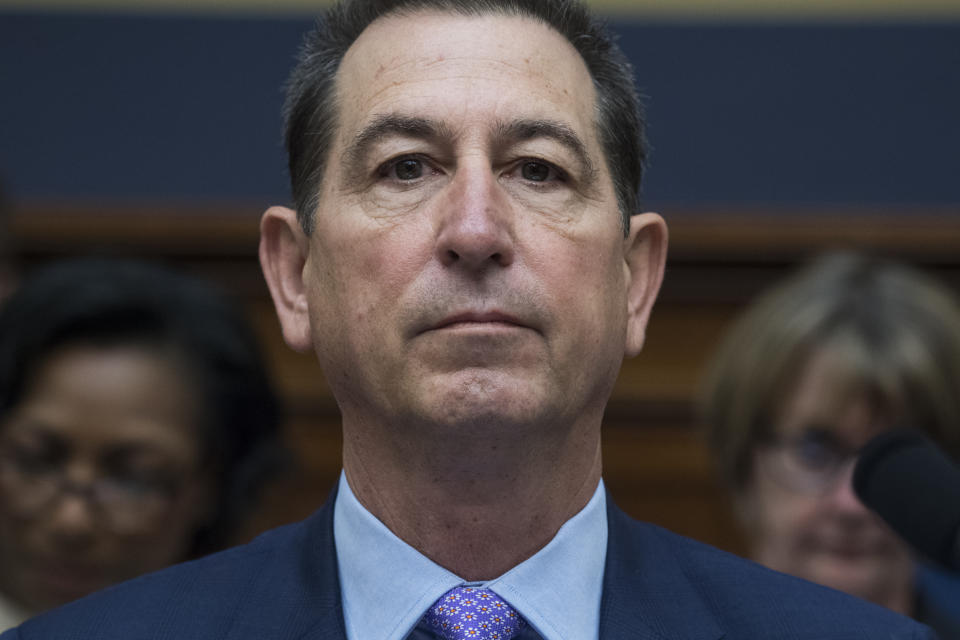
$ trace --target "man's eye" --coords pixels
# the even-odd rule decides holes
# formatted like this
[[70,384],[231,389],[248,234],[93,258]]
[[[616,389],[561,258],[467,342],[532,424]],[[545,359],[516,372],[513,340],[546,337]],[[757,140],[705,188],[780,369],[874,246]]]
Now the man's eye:
[[423,176],[424,169],[422,160],[412,158],[408,158],[397,161],[388,168],[388,173],[392,173],[395,178],[402,181],[406,181],[415,180]]
[[528,161],[523,163],[521,170],[521,174],[524,179],[534,182],[546,182],[551,176],[552,170],[550,166],[540,162]]

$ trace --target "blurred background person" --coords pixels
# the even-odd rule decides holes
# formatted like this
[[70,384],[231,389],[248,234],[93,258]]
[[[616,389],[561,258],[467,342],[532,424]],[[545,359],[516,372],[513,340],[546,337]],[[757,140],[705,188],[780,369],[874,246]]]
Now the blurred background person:
[[932,625],[944,639],[960,638],[960,585],[919,567],[908,545],[858,500],[852,489],[852,472],[857,450],[874,436],[890,428],[907,426],[921,430],[955,458],[960,454],[960,307],[950,292],[926,276],[905,266],[852,253],[827,254],[759,299],[736,322],[721,345],[706,379],[703,405],[711,450],[727,484],[754,559],[769,567],[857,595]]
[[262,486],[281,461],[278,434],[278,404],[252,334],[241,314],[209,285],[154,266],[134,262],[78,260],[60,263],[25,281],[0,310],[0,630],[31,615],[141,574],[227,546]]

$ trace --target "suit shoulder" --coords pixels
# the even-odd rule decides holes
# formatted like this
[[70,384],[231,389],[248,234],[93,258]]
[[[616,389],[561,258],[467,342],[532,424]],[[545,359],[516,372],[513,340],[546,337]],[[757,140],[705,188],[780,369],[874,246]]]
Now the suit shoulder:
[[54,638],[61,640],[104,640],[160,638],[196,639],[212,637],[211,630],[219,630],[215,637],[225,637],[223,631],[244,615],[244,608],[256,601],[262,601],[265,585],[269,585],[272,597],[283,598],[285,590],[296,590],[302,581],[300,574],[304,571],[302,559],[307,526],[302,522],[268,531],[249,543],[152,573],[106,589],[37,617],[21,625],[17,640],[32,640]]

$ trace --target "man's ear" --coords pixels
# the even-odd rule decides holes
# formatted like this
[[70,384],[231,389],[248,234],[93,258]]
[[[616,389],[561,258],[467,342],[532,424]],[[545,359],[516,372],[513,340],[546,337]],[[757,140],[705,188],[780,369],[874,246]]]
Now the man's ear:
[[641,351],[645,338],[645,333],[650,314],[664,275],[668,234],[666,224],[662,217],[655,213],[644,213],[631,216],[629,236],[625,239],[626,247],[625,253],[627,276],[627,330],[625,352],[626,357],[633,357]]
[[263,214],[260,227],[259,257],[262,269],[272,297],[285,341],[294,350],[304,352],[311,348],[312,342],[304,278],[304,270],[309,248],[309,239],[302,230],[295,211],[284,207],[272,207]]

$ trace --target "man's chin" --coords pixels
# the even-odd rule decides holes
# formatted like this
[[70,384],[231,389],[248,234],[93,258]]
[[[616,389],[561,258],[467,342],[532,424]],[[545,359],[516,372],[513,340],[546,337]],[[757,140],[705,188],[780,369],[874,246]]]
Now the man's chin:
[[451,429],[458,426],[481,427],[488,429],[504,428],[514,430],[519,427],[527,427],[546,420],[548,416],[556,414],[560,398],[551,400],[544,391],[544,385],[538,384],[532,376],[516,376],[488,370],[474,370],[441,375],[424,391],[422,404],[423,414],[429,421]]

